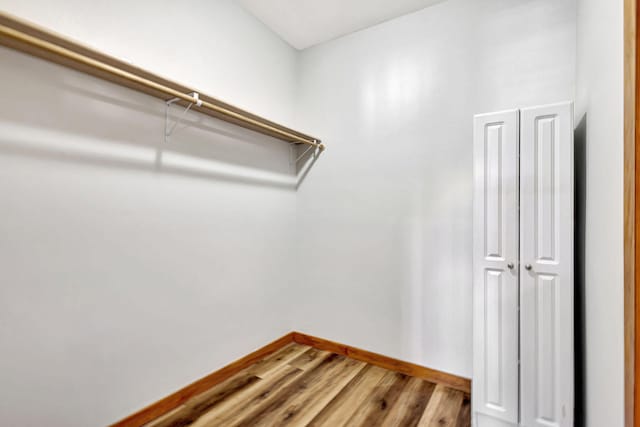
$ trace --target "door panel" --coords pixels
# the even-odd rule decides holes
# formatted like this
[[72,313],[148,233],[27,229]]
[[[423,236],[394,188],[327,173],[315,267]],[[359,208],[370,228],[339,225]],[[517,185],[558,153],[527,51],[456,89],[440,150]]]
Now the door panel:
[[475,413],[486,415],[485,420],[498,419],[515,426],[518,419],[518,186],[518,110],[474,116],[474,272],[474,348],[473,409]]
[[547,106],[523,109],[521,113],[520,158],[520,238],[521,266],[520,271],[521,415],[522,425],[528,427],[570,427],[573,422],[573,216],[574,209],[573,152],[573,110],[571,102]]

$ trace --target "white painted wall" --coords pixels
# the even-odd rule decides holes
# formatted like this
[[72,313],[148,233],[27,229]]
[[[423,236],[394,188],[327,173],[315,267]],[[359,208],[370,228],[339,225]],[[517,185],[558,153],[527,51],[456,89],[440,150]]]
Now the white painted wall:
[[[158,101],[1,48],[0,53],[0,195],[0,260],[0,421],[7,425],[105,425],[293,328],[463,375],[471,376],[471,116],[476,113],[574,98],[576,46],[578,50],[577,122],[587,111],[586,326],[587,421],[589,426],[622,426],[622,1],[578,0],[578,40],[576,36],[575,0],[449,0],[422,11],[302,52],[298,71],[296,52],[228,0],[163,3],[150,2],[0,1],[1,8],[284,123],[294,123],[323,137],[329,146],[297,194],[290,190],[287,146],[197,115],[198,124],[180,132],[168,146],[162,144],[163,106]],[[292,314],[287,309],[294,298],[299,304]],[[298,255],[297,270],[290,260],[295,249]]]
[[579,0],[577,6],[578,49],[577,54],[577,88],[576,123],[584,119],[584,124],[577,147],[583,154],[583,170],[582,197],[579,202],[585,212],[583,241],[584,265],[584,282],[581,289],[584,320],[584,346],[579,354],[584,365],[585,387],[585,425],[593,427],[606,426],[623,427],[624,390],[623,287],[623,0]]
[[189,0],[185,1],[121,0],[110,1],[60,0],[0,0],[0,9],[63,34],[82,43],[161,75],[195,88],[283,124],[292,122],[297,52],[232,0]]
[[[177,132],[170,144],[163,144],[164,104],[160,101],[0,47],[0,218],[0,424],[27,426],[85,426],[109,424],[291,330],[287,314],[295,216],[295,192],[290,186],[288,145],[199,115],[190,116],[195,125]],[[230,1],[152,2],[9,1],[0,0],[0,8],[133,60],[137,64],[224,97],[277,120],[289,121],[292,116],[296,52]]]
[[465,376],[471,376],[472,360],[472,275],[472,115],[477,113],[574,99],[576,20],[574,0],[449,0],[427,9],[301,52],[298,119],[325,139],[330,147],[298,193],[298,249],[300,270],[296,281],[302,303],[297,306],[296,325],[304,331]]

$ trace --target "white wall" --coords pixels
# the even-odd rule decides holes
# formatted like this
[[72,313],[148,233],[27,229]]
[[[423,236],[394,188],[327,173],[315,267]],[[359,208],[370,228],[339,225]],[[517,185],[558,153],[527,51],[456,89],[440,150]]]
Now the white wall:
[[[27,426],[77,426],[106,425],[154,401],[291,330],[286,297],[291,280],[295,206],[288,145],[197,114],[189,116],[195,123],[164,144],[164,104],[160,101],[0,47],[0,218],[0,424]],[[149,69],[222,96],[285,123],[292,118],[296,52],[230,1],[152,2],[0,1],[0,8],[130,59]]]
[[471,376],[472,360],[471,286],[472,248],[472,116],[476,113],[574,99],[575,71],[575,2],[571,0],[452,0],[302,52],[300,66],[299,107],[301,124],[321,135],[330,147],[298,193],[298,249],[300,270],[297,280],[301,303],[297,305],[296,326],[305,331],[461,375]]
[[295,88],[296,62],[296,50],[292,48],[232,0],[210,0],[165,1],[141,0],[130,1],[38,0],[0,0],[0,9],[60,33],[91,47],[187,85],[283,124],[291,123]]
[[578,41],[576,122],[583,121],[577,148],[581,153],[580,164],[583,182],[579,184],[583,194],[579,201],[584,217],[581,253],[583,253],[584,283],[579,283],[584,321],[583,346],[578,350],[586,388],[584,405],[585,425],[594,427],[605,426],[619,427],[623,425],[624,390],[623,291],[623,0],[578,0]]
[[453,0],[300,53],[298,66],[296,52],[228,0],[177,2],[105,2],[0,1],[0,8],[61,32],[141,66],[199,88],[275,120],[312,130],[330,146],[296,195],[290,188],[287,145],[196,115],[192,128],[179,132],[169,145],[162,142],[164,106],[154,99],[0,48],[0,195],[0,283],[0,420],[3,424],[84,426],[110,423],[293,328],[463,375],[471,376],[471,118],[474,113],[573,99],[578,51],[577,122],[586,111],[585,224],[586,409],[588,426],[622,426],[622,1],[578,0],[577,41],[575,0]]

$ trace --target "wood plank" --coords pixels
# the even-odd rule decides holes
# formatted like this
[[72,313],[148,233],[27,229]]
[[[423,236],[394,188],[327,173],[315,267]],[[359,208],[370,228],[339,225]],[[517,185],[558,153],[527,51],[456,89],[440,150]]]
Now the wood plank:
[[341,364],[341,369],[328,372],[320,378],[309,382],[303,393],[299,393],[275,414],[272,418],[268,417],[256,423],[257,426],[269,426],[273,425],[284,426],[300,426],[307,425],[340,391],[360,372],[368,365],[362,362],[347,358]]
[[244,389],[248,388],[262,379],[247,372],[243,372],[216,385],[207,391],[191,399],[176,410],[170,412],[172,415],[153,422],[149,426],[158,427],[185,426],[191,424],[202,415],[220,403]]
[[314,366],[317,359],[322,358],[327,356],[330,352],[325,351],[309,347],[308,346],[308,350],[289,362],[290,365],[303,370],[307,370]]
[[471,403],[470,396],[464,396],[458,417],[456,427],[471,427]]
[[387,427],[395,427],[399,426],[408,427],[415,427],[419,422],[434,391],[436,384],[418,378],[412,377],[405,388],[403,389],[397,402],[391,409],[387,416],[383,420],[381,425]]
[[640,157],[640,133],[638,129],[640,122],[640,53],[638,47],[640,36],[638,28],[640,9],[637,0],[624,0],[624,178],[624,355],[625,377],[625,427],[632,427],[636,425],[636,420],[640,419],[640,395],[637,391],[637,385],[640,381],[640,340],[638,334],[640,327],[640,270],[638,266],[640,259],[640,177],[638,171],[638,164]]
[[338,427],[342,426],[353,416],[355,411],[367,397],[375,386],[388,371],[382,368],[368,364],[364,369],[359,372],[339,393],[313,419],[308,425],[308,427],[331,426]]
[[426,380],[432,382],[446,385],[454,389],[467,393],[471,393],[471,380],[466,378],[403,361],[347,345],[316,337],[299,332],[293,332],[293,340],[300,344],[308,345],[315,348],[335,353],[378,366],[383,368]]
[[[303,371],[295,367],[286,364],[278,367],[278,372],[274,372],[256,387],[249,390],[245,393],[240,394],[210,411],[198,420],[192,427],[216,426],[221,425],[230,425],[241,422],[250,410],[258,408],[267,404],[266,402],[279,392],[301,376]],[[314,361],[315,366],[319,365],[323,362],[324,358],[319,358]],[[331,353],[326,353],[325,358],[331,356]]]
[[[272,421],[281,425],[307,423],[311,425],[353,425],[350,420],[359,425],[416,425],[416,413],[434,389],[433,385],[421,380],[399,376],[397,372],[414,369],[411,364],[403,369],[403,362],[347,346],[334,353],[327,349],[336,348],[339,344],[306,335],[295,337],[295,333],[291,333],[147,408],[114,425],[137,426],[153,421],[147,427],[190,425],[196,427],[226,425],[258,425]],[[463,399],[460,405],[459,427],[468,422]],[[357,417],[354,409],[363,405],[368,400],[369,404]],[[375,363],[364,365],[370,357],[381,358]],[[415,394],[411,393],[420,383],[423,387]],[[452,397],[455,401],[460,395],[453,393]],[[379,384],[386,375],[386,384]],[[391,365],[391,370],[380,365]],[[400,383],[396,383],[398,378],[404,378]],[[436,371],[428,370],[429,376]],[[360,368],[353,368],[357,362]],[[424,413],[430,407],[427,403]],[[345,365],[353,365],[348,370]]]
[[217,406],[201,416],[190,427],[200,427],[230,425],[242,419],[250,408],[256,407],[283,388],[287,386],[297,379],[303,374],[302,370],[285,364],[279,367],[269,376],[252,387]]
[[281,348],[287,345],[293,341],[293,333],[290,333],[247,355],[187,386],[129,416],[113,424],[112,427],[137,427],[149,422],[178,407],[195,396],[208,390],[231,377]]
[[[300,371],[289,367],[286,363],[308,349],[309,347],[292,342],[254,364],[222,383],[192,398],[176,410],[170,412],[171,416],[165,416],[161,417],[163,421],[157,420],[151,423],[148,427],[168,427],[178,425],[190,425],[206,413],[226,400],[235,393],[245,390],[255,384],[258,380],[266,378],[271,374],[282,376],[286,375],[280,368],[288,368],[293,371]],[[253,380],[248,383],[248,379]]]
[[265,378],[277,368],[283,364],[287,364],[301,355],[310,350],[310,346],[302,345],[292,342],[291,343],[282,348],[251,366],[246,370],[256,376],[261,378]]
[[147,423],[142,427],[158,427],[164,423],[165,423],[167,419],[172,419],[180,414],[185,409],[185,405],[183,404],[164,414],[158,418]]
[[397,372],[387,371],[381,379],[375,386],[365,400],[357,408],[352,416],[345,425],[366,427],[379,425],[389,412],[398,399],[403,388],[407,385],[409,378],[407,375]]
[[270,399],[245,415],[239,423],[230,425],[244,427],[268,425],[280,425],[292,420],[293,416],[299,411],[300,407],[291,405],[298,402],[297,398],[302,394],[306,394],[312,391],[321,392],[323,386],[330,383],[336,378],[344,378],[352,373],[351,379],[364,365],[360,362],[349,359],[343,356],[331,353],[326,357],[314,368],[306,372],[297,380],[277,393]]
[[465,393],[447,387],[440,384],[438,384],[435,389],[422,417],[417,426],[424,427],[430,427],[434,426],[445,427],[455,427]]
[[633,427],[637,414],[637,405],[635,389],[637,380],[636,375],[637,363],[636,332],[638,281],[636,275],[636,244],[640,230],[636,229],[638,221],[637,211],[637,201],[640,197],[638,193],[636,168],[637,156],[637,141],[638,111],[640,107],[636,106],[639,101],[636,70],[638,61],[637,42],[638,35],[637,28],[637,0],[624,0],[624,330],[625,401],[625,427]]

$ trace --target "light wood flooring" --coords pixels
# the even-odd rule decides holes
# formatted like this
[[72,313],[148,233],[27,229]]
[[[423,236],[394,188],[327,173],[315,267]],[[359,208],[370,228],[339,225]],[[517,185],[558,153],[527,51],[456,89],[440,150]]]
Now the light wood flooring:
[[326,426],[330,427],[351,426],[409,426],[470,427],[470,397],[464,392],[391,371],[340,355],[295,343],[291,343],[205,392],[192,398],[179,407],[146,425],[147,427],[208,426]]

